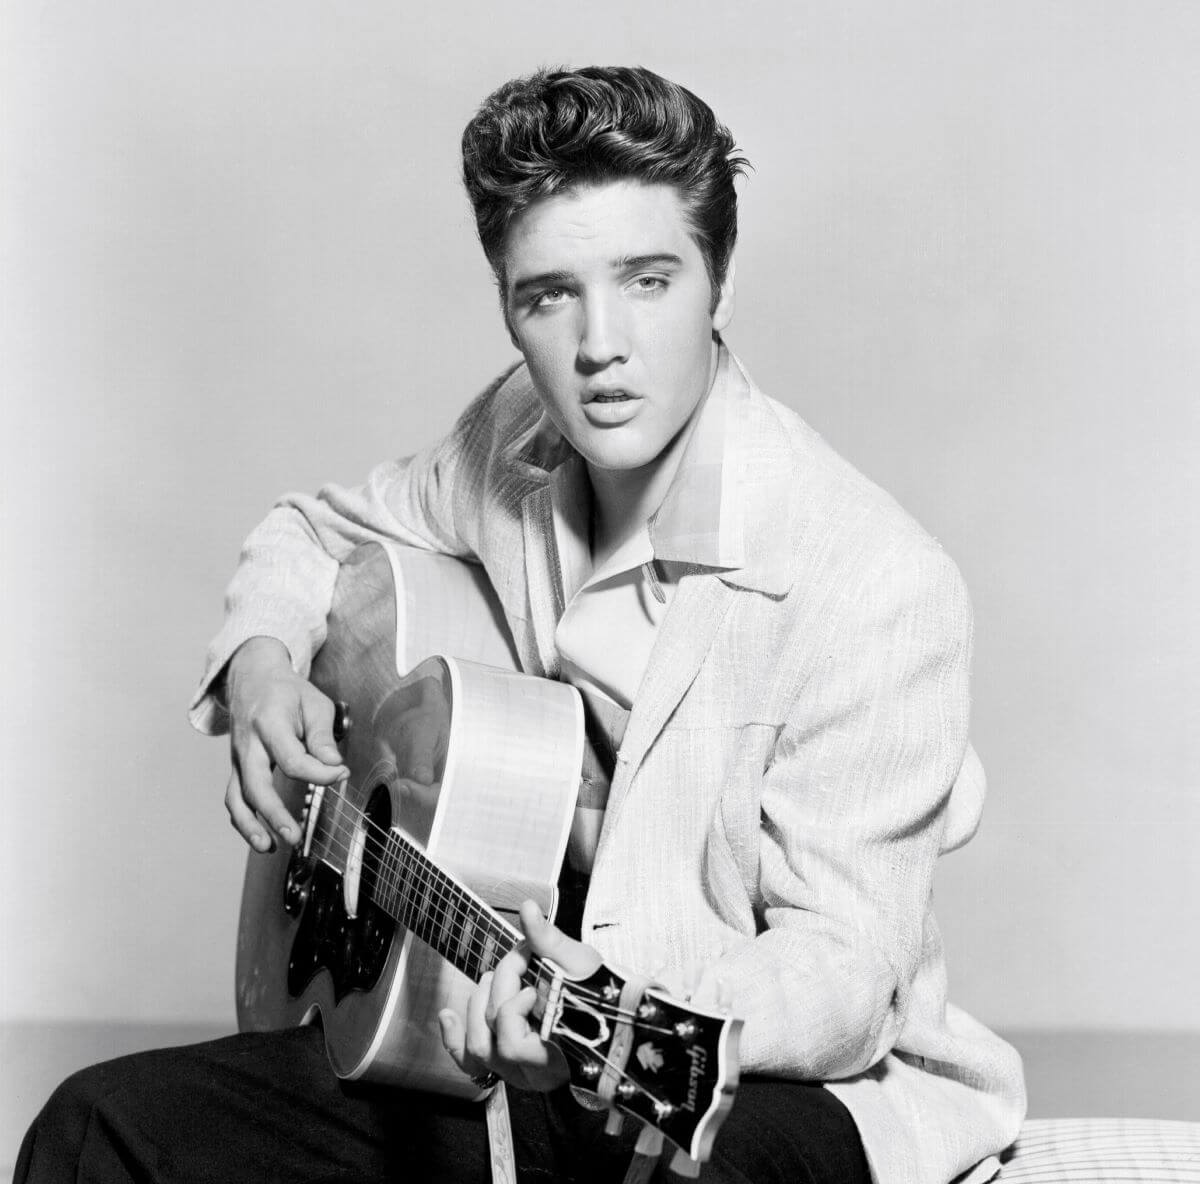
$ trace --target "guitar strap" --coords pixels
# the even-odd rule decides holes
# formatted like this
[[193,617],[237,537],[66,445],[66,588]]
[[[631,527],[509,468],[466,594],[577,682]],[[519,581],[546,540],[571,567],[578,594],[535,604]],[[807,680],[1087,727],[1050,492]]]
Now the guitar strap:
[[[500,1080],[484,1101],[488,1134],[492,1184],[516,1184],[515,1158],[505,1083]],[[641,1132],[627,1172],[621,1184],[648,1184],[659,1162],[663,1144],[661,1132],[647,1125]],[[700,1166],[679,1150],[671,1165],[672,1171],[685,1178],[696,1178]]]
[[516,1184],[516,1173],[512,1134],[505,1083],[500,1080],[485,1099],[485,1110],[491,1166],[491,1176],[493,1184]]

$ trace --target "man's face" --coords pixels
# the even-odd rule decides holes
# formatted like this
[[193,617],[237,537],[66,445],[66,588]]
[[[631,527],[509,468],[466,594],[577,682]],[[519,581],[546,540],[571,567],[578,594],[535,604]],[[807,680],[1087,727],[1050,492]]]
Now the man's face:
[[713,330],[722,331],[732,317],[732,268],[713,308],[712,292],[702,253],[691,236],[677,192],[672,186],[618,181],[583,187],[538,201],[514,220],[507,237],[505,259],[507,321],[550,418],[593,469],[638,470],[655,463],[690,421],[708,392],[716,364]]

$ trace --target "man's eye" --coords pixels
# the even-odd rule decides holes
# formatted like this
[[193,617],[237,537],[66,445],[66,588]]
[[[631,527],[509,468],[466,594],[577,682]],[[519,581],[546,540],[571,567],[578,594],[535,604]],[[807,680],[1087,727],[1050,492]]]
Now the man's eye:
[[643,292],[652,292],[665,289],[667,285],[667,281],[663,277],[655,276],[638,276],[634,282],[637,290]]
[[537,293],[531,300],[532,307],[536,308],[545,307],[561,303],[567,298],[568,294],[565,290],[557,288],[550,288]]

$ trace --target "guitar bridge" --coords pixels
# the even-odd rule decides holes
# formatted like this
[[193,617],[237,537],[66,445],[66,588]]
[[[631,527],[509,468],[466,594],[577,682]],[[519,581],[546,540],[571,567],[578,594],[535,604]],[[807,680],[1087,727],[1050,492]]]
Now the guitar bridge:
[[318,819],[320,813],[326,786],[309,783],[305,801],[305,829],[303,845],[303,855],[309,858]]

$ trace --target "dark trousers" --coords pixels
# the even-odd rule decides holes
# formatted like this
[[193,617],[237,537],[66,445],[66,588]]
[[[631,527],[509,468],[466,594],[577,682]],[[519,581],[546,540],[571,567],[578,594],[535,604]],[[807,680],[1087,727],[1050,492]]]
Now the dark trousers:
[[[378,1181],[393,1184],[486,1184],[490,1176],[483,1106],[409,1091],[383,1090],[338,1081],[326,1065],[321,1033],[316,1027],[244,1036],[124,1057],[80,1071],[60,1085],[26,1135],[18,1157],[14,1184],[120,1184],[124,1182],[283,1182],[305,1184]],[[745,1078],[700,1179],[741,1184],[869,1184],[869,1175],[857,1130],[846,1108],[820,1085]],[[565,1089],[544,1096],[510,1089],[509,1095],[520,1184],[564,1182],[619,1184],[629,1163],[636,1130],[614,1137],[603,1134],[604,1115],[582,1109]]]

